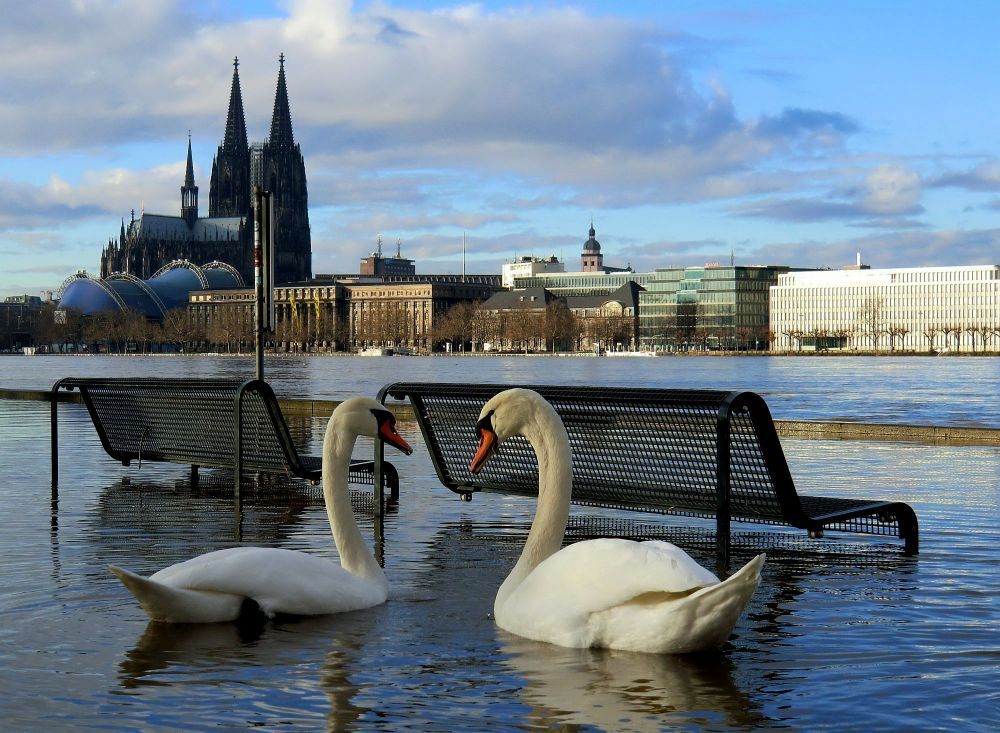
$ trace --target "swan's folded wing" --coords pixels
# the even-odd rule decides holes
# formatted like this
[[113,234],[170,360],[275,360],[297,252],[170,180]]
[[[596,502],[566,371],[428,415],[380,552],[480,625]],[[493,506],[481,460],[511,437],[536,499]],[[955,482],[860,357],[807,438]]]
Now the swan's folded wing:
[[543,561],[515,591],[519,604],[527,602],[537,606],[536,613],[552,613],[556,608],[576,614],[587,615],[639,599],[646,594],[684,594],[720,582],[716,576],[699,565],[680,549],[669,543],[660,541],[640,542],[611,538],[574,543]]
[[277,613],[308,615],[354,610],[377,604],[385,600],[385,588],[352,575],[332,560],[280,548],[240,547],[211,552],[164,569],[153,575],[151,579],[176,587],[229,593],[254,599],[268,616]]

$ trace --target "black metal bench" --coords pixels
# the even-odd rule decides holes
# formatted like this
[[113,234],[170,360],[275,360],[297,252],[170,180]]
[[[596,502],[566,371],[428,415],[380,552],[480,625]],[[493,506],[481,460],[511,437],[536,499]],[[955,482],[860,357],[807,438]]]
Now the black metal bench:
[[[581,504],[691,516],[716,517],[716,539],[719,564],[728,565],[731,519],[803,528],[813,537],[822,537],[825,529],[901,537],[907,555],[918,552],[918,523],[914,511],[905,503],[841,498],[798,496],[768,408],[759,394],[742,392],[522,385],[539,393],[551,403],[565,423],[573,451],[573,502]],[[481,408],[491,396],[514,385],[475,385],[431,383],[395,383],[382,388],[378,399],[409,399],[441,483],[466,499],[482,489],[536,495],[538,478],[535,455],[527,441],[520,437],[510,438],[477,476],[468,471],[477,443],[475,427]]]
[[[199,467],[233,469],[235,497],[239,498],[243,471],[294,476],[316,482],[321,480],[322,458],[299,454],[291,437],[276,397],[269,384],[259,380],[106,378],[64,378],[53,385],[51,404],[51,451],[53,492],[58,485],[58,404],[61,390],[79,390],[106,453],[123,464],[147,461],[191,464],[191,482],[197,484]],[[389,488],[389,501],[398,501],[398,474],[391,463],[353,460],[350,469],[350,482],[375,486],[375,511],[380,514],[384,505],[384,489]]]

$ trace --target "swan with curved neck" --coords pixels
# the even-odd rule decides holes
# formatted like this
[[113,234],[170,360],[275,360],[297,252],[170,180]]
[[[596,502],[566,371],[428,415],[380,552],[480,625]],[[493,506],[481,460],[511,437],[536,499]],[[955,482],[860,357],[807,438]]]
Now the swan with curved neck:
[[341,565],[304,553],[280,548],[238,547],[210,552],[163,569],[146,578],[114,566],[108,566],[137,599],[153,621],[185,623],[209,623],[236,620],[250,600],[269,618],[276,614],[319,615],[363,609],[386,602],[389,586],[383,571],[366,544],[353,517],[348,486],[351,454],[358,435],[376,438],[409,454],[413,450],[396,430],[394,417],[381,403],[363,396],[344,401],[335,409],[327,425],[323,446],[322,479],[324,502]]
[[494,605],[496,625],[520,636],[568,647],[596,647],[655,653],[685,653],[719,647],[726,641],[759,582],[764,555],[759,555],[723,583],[674,545],[661,541],[638,542],[609,538],[577,542],[561,549],[569,512],[572,484],[572,456],[567,432],[557,413],[536,391],[513,389],[498,393],[483,406],[478,424],[479,446],[469,468],[475,473],[482,469],[502,441],[516,434],[528,439],[540,465],[537,510],[518,562],[499,588]]

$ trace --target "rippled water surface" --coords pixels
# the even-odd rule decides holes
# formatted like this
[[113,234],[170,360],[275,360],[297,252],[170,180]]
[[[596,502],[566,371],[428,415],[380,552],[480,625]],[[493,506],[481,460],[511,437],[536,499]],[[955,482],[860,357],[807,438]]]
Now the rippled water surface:
[[[279,483],[249,492],[238,519],[225,475],[192,491],[180,466],[122,467],[105,456],[82,406],[61,405],[61,489],[56,503],[49,496],[48,409],[43,403],[0,401],[0,469],[6,478],[0,497],[0,729],[5,730],[510,730],[996,730],[1000,725],[1000,645],[997,634],[1000,449],[861,442],[783,441],[800,492],[907,501],[920,517],[921,553],[905,558],[897,539],[871,541],[833,533],[817,542],[786,531],[749,526],[736,533],[735,563],[743,562],[763,546],[768,555],[761,586],[725,649],[710,656],[678,657],[563,649],[520,639],[497,630],[490,616],[495,591],[518,555],[533,508],[531,500],[488,493],[464,504],[439,485],[415,425],[400,426],[416,453],[391,458],[401,473],[401,502],[386,519],[382,552],[394,595],[386,605],[368,611],[243,628],[235,625],[177,626],[151,625],[130,595],[105,569],[112,562],[145,574],[202,552],[241,543],[285,547],[337,559],[318,492],[308,485]],[[399,379],[402,365],[433,363],[445,380],[480,360],[325,359],[323,368],[304,360],[275,364],[271,378],[299,396],[339,397]],[[574,507],[570,535],[575,538],[612,531],[669,538],[711,567],[712,533],[697,521],[608,513]],[[597,360],[495,360],[484,360],[491,381],[555,381],[551,367],[570,363],[581,381],[595,382]],[[799,359],[795,364],[833,366],[823,389],[815,372],[806,398],[836,414],[846,367],[826,359]],[[30,375],[5,372],[0,386],[43,386],[102,361],[82,359],[62,375],[40,359]],[[324,422],[294,417],[289,422],[301,445],[318,454]],[[638,369],[697,370],[705,359],[623,360]],[[772,403],[792,405],[781,397],[811,383],[805,375],[769,381]],[[735,360],[717,359],[733,366],[712,377],[736,387],[753,387]],[[359,491],[355,509],[365,536],[373,537],[371,506]],[[949,360],[984,385],[986,360]],[[122,360],[156,374],[169,359]],[[209,372],[236,368],[236,360],[199,360]],[[770,370],[767,359],[746,359],[744,369]],[[962,393],[942,378],[933,393]],[[978,410],[987,400],[979,394],[968,399]],[[892,372],[893,361],[870,360]]]
[[[640,358],[544,357],[445,357],[267,356],[265,376],[279,396],[320,399],[337,399],[360,393],[374,394],[384,384],[399,381],[424,381],[570,384],[751,390],[764,396],[777,419],[819,419],[898,423],[1000,427],[1000,357],[731,357],[711,356]],[[253,374],[253,357],[170,356],[152,357],[107,357],[45,355],[0,357],[0,387],[46,389],[65,376],[211,376],[246,377]]]

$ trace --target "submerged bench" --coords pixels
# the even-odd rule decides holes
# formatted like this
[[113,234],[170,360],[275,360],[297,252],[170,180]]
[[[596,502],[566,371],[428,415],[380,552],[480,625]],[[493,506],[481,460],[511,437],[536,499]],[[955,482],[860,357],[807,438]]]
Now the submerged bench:
[[[199,467],[233,469],[235,497],[239,498],[243,471],[287,475],[320,482],[322,474],[322,458],[298,453],[274,392],[267,383],[259,380],[118,378],[64,378],[53,385],[51,405],[51,450],[53,490],[58,485],[58,436],[57,411],[60,391],[79,390],[106,453],[124,465],[148,461],[190,464],[192,484],[197,483]],[[385,487],[390,491],[389,501],[398,501],[398,476],[392,464],[382,461],[377,471],[374,461],[351,461],[349,481],[375,486],[375,511],[381,513]]]
[[494,394],[514,386],[535,390],[551,403],[566,425],[573,453],[573,502],[587,505],[703,517],[715,517],[717,553],[720,565],[728,566],[731,520],[805,528],[814,539],[829,530],[896,536],[903,540],[905,554],[918,553],[918,525],[916,515],[907,503],[798,495],[765,400],[753,392],[516,385],[476,385],[433,383],[395,383],[382,388],[378,399],[409,399],[441,483],[467,500],[478,490],[492,490],[537,496],[538,478],[536,458],[528,442],[520,436],[509,439],[477,476],[468,469],[477,445],[476,425],[481,408]]

